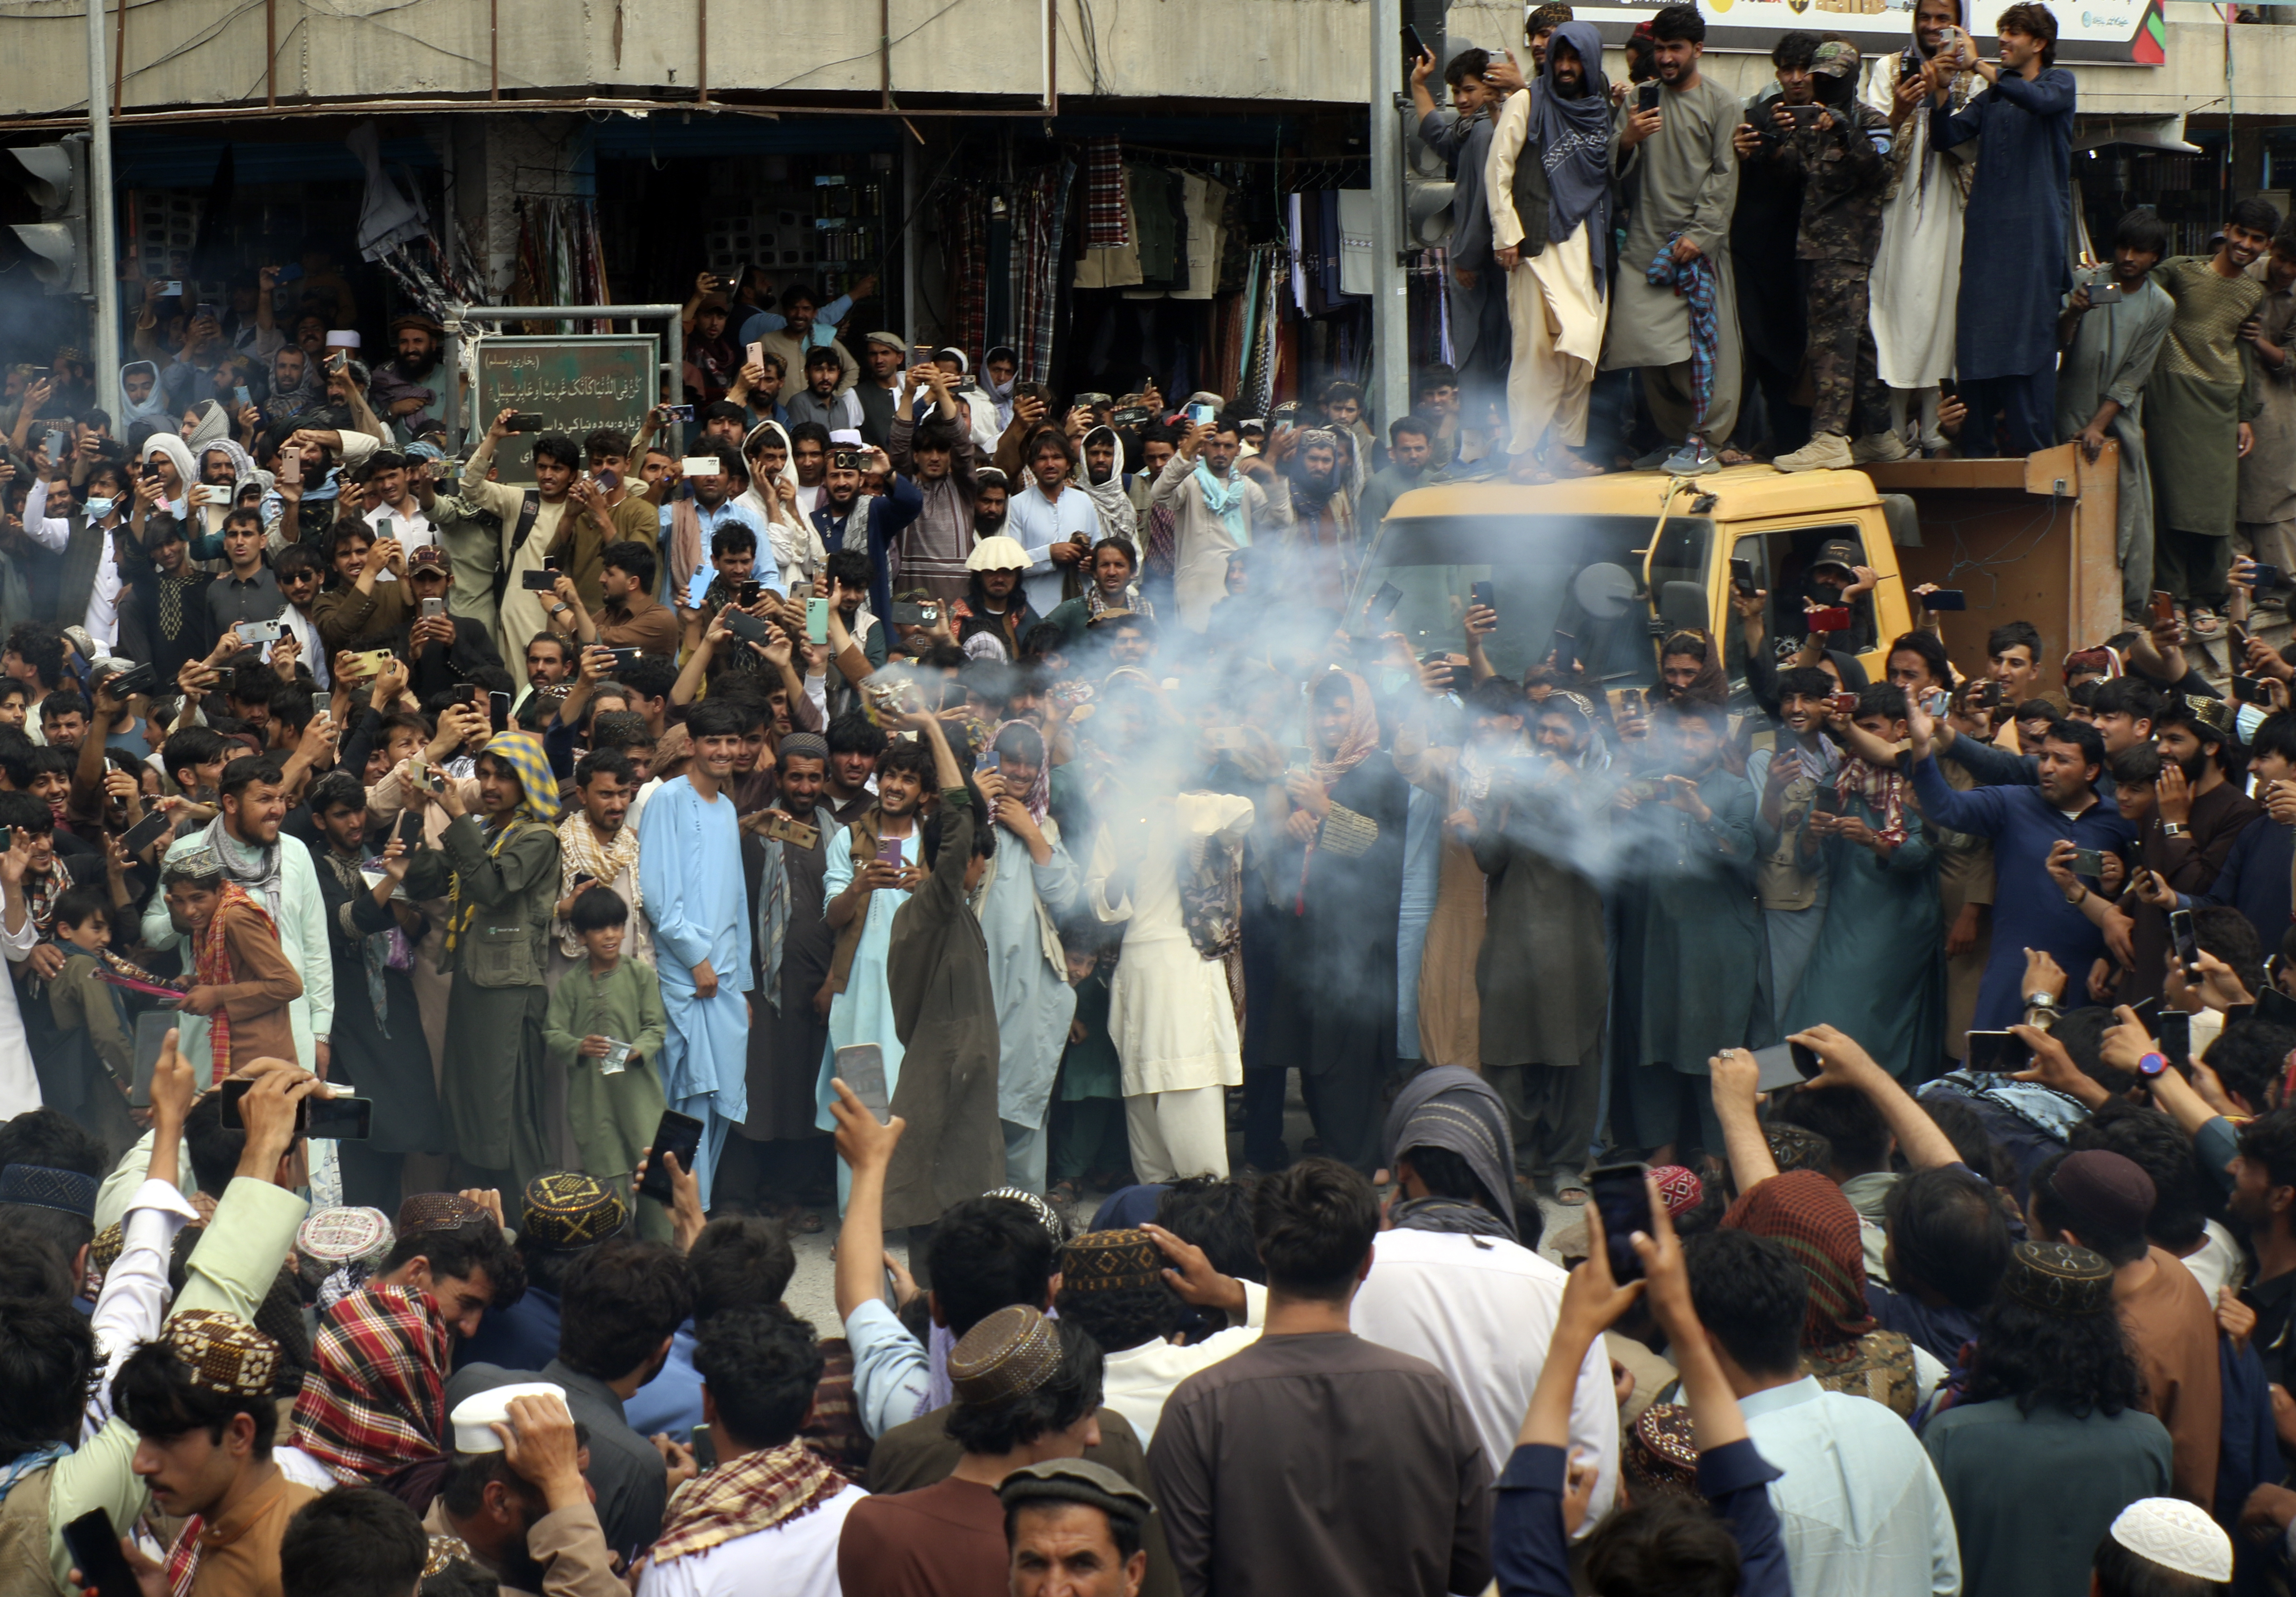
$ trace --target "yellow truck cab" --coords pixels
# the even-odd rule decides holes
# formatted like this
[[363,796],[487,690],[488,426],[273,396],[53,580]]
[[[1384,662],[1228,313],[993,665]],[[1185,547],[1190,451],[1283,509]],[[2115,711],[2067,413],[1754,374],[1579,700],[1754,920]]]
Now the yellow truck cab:
[[1756,587],[1768,591],[1766,637],[1800,637],[1807,573],[1821,545],[1850,539],[1878,581],[1853,609],[1853,631],[1829,646],[1857,654],[1871,681],[1882,680],[1889,641],[1913,628],[1923,614],[1907,585],[1926,582],[1964,591],[1968,610],[1943,617],[1949,651],[1964,670],[1983,669],[1985,632],[2012,618],[2030,620],[2044,632],[2044,667],[2119,629],[2120,579],[2114,555],[2115,454],[2089,463],[2066,445],[2025,459],[1913,462],[1866,469],[1786,474],[1756,464],[1688,479],[1634,471],[1527,486],[1500,480],[1429,485],[1401,495],[1379,529],[1356,586],[1358,606],[1390,582],[1403,595],[1380,629],[1403,632],[1417,653],[1463,646],[1463,618],[1473,582],[1492,582],[1500,627],[1485,645],[1494,669],[1514,679],[1561,647],[1607,689],[1656,684],[1658,639],[1680,629],[1706,629],[1722,642],[1733,690],[1744,686],[1742,635],[1731,603],[1733,561],[1747,561]]

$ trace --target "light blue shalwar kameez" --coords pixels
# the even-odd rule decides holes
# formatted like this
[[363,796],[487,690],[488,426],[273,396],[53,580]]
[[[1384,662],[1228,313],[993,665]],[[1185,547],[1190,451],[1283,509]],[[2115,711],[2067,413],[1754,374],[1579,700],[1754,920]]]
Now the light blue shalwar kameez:
[[1077,1004],[1056,936],[1050,934],[1046,911],[1056,919],[1074,907],[1081,890],[1080,875],[1060,841],[1058,825],[1048,817],[1041,824],[1053,855],[1043,865],[1035,864],[1024,842],[1007,827],[996,826],[991,879],[980,890],[973,906],[985,938],[999,1036],[998,1111],[1005,1143],[1007,1183],[1040,1195],[1045,1190],[1048,1151],[1045,1131],[1049,1100]]
[[[726,792],[707,802],[684,777],[667,782],[649,799],[640,821],[639,876],[644,909],[651,923],[668,1031],[660,1062],[664,1093],[671,1108],[703,1121],[705,1129],[696,1163],[703,1207],[709,1203],[714,1170],[729,1127],[746,1118],[748,998],[752,983],[752,933],[734,799]],[[706,961],[718,977],[718,993],[707,1001],[697,996],[692,970]]]

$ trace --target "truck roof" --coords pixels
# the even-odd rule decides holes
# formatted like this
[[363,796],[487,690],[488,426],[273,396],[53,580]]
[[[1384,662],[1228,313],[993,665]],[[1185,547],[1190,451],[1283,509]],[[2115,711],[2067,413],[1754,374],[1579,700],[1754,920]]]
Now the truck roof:
[[[1397,500],[1388,514],[1393,518],[1498,515],[1654,515],[1669,479],[1663,471],[1649,471],[1570,479],[1545,484],[1520,485],[1501,479],[1441,484],[1409,490]],[[1688,489],[1674,502],[1675,513],[1685,513],[1693,495],[1711,493],[1717,499],[1712,516],[1733,519],[1821,513],[1877,504],[1879,495],[1864,471],[1831,470],[1784,474],[1766,464],[1751,464],[1690,479]]]

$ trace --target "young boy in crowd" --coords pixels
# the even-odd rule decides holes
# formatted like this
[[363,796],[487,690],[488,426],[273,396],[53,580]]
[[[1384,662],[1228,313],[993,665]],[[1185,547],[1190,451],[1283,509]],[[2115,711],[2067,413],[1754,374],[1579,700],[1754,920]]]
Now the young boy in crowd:
[[209,1018],[216,1076],[223,1076],[258,1058],[297,1059],[289,1005],[304,992],[301,978],[283,953],[277,926],[262,903],[224,874],[221,862],[212,849],[201,848],[168,861],[162,877],[165,899],[173,924],[192,940],[195,984],[179,1003],[183,1011]]
[[53,933],[67,954],[62,968],[47,984],[50,1019],[62,1040],[83,1039],[76,1056],[56,1061],[72,1073],[79,1092],[79,1109],[73,1118],[113,1147],[127,1147],[137,1135],[127,1110],[127,1095],[134,1082],[135,1065],[132,1030],[120,988],[97,979],[110,945],[111,908],[106,893],[99,888],[74,888],[56,900]]
[[553,994],[545,1022],[545,1042],[552,1062],[568,1072],[568,1119],[586,1172],[612,1183],[637,1216],[641,1233],[652,1240],[670,1241],[668,1213],[660,1204],[632,1204],[632,1175],[667,1104],[653,1063],[666,1039],[667,1021],[658,978],[649,967],[622,956],[630,910],[620,895],[603,883],[591,883],[576,896],[567,920],[588,956],[584,964],[565,973]]

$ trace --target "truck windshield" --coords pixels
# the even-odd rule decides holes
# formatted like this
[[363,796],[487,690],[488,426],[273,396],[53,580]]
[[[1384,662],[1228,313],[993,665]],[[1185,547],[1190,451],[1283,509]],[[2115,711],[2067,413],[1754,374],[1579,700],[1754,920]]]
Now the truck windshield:
[[1567,635],[1584,669],[1605,686],[1650,685],[1656,681],[1655,634],[1706,625],[1708,567],[1714,525],[1703,518],[1670,517],[1660,535],[1648,590],[1643,586],[1644,557],[1655,527],[1655,516],[1566,516],[1527,514],[1387,520],[1355,595],[1358,608],[1390,582],[1404,595],[1390,616],[1372,625],[1381,632],[1401,631],[1415,653],[1464,648],[1464,618],[1473,582],[1493,583],[1499,627],[1484,646],[1496,672],[1516,679],[1557,648],[1556,633]]

